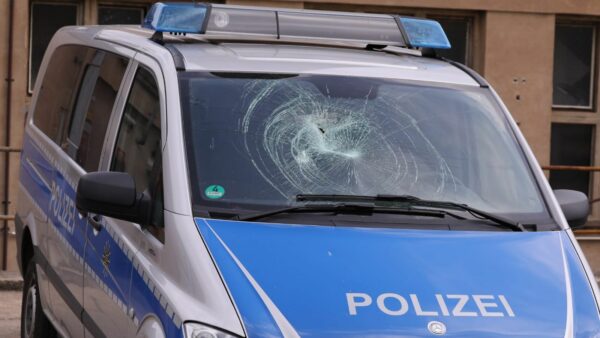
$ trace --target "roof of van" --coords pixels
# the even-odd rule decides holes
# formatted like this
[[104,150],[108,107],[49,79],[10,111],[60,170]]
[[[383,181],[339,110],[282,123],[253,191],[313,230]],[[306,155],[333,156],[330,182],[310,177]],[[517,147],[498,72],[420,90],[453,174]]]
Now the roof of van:
[[[316,43],[291,43],[276,41],[245,40],[234,37],[197,35],[179,36],[170,36],[165,33],[164,42],[179,52],[186,71],[254,72],[265,73],[300,73],[326,75],[339,75],[383,78],[474,86],[480,86],[469,74],[448,62],[432,58],[423,57],[408,49],[397,49],[394,53],[369,50],[346,44],[330,45]],[[80,40],[87,37],[121,45],[149,54],[149,47],[156,47],[157,43],[151,40],[152,31],[138,26],[80,26],[60,29],[63,34],[76,34]]]

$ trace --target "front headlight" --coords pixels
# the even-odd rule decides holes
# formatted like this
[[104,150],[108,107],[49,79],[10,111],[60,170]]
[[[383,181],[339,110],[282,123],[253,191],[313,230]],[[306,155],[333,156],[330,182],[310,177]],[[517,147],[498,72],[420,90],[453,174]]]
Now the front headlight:
[[210,327],[197,323],[184,323],[184,330],[186,338],[236,338],[236,336],[231,335]]

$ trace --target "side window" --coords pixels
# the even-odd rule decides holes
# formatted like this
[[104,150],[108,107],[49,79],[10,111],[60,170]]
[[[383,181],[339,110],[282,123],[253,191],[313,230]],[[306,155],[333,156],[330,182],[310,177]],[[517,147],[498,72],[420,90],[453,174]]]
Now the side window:
[[70,121],[77,90],[85,69],[85,65],[90,61],[94,51],[86,47],[72,45],[59,47],[55,50],[47,67],[38,95],[37,101],[33,115],[34,124],[56,143],[60,145],[66,132],[67,125]]
[[163,194],[161,144],[160,103],[156,81],[151,72],[141,66],[136,73],[119,128],[115,147],[111,163],[111,171],[127,172],[134,178],[138,192],[145,192],[150,195],[152,202],[152,221],[147,226],[148,231],[164,243]]
[[98,169],[99,162],[107,127],[120,85],[125,73],[128,63],[127,59],[114,54],[102,51],[96,51],[92,59],[86,66],[74,107],[74,112],[71,118],[68,136],[63,147],[71,157],[87,171],[94,171]]

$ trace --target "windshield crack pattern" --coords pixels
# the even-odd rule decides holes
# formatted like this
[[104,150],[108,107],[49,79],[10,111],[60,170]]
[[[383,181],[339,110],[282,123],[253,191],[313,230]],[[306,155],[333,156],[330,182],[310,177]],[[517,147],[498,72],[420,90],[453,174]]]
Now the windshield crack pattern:
[[456,191],[457,181],[447,163],[419,127],[419,122],[403,111],[403,107],[411,105],[413,93],[405,95],[381,91],[375,94],[373,87],[362,97],[350,98],[331,95],[326,85],[321,89],[298,82],[286,80],[263,81],[265,80],[250,81],[245,88],[243,98],[245,108],[241,122],[241,129],[244,136],[244,145],[253,165],[263,178],[284,197],[291,200],[299,193],[316,194],[320,193],[373,195],[378,194],[410,194],[422,191],[439,194],[448,189]]

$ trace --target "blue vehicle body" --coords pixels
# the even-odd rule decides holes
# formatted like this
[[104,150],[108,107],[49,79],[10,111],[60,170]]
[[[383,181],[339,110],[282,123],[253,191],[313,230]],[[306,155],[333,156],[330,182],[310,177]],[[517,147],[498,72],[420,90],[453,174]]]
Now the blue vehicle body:
[[[367,227],[360,228],[243,222],[195,218],[200,236],[209,249],[239,311],[249,337],[284,337],[294,333],[306,337],[428,336],[427,323],[436,319],[446,324],[450,337],[538,337],[542,328],[544,337],[567,337],[571,329],[575,337],[593,337],[600,334],[600,318],[592,290],[578,255],[565,231],[531,232],[500,232],[413,230]],[[178,335],[182,333],[151,293],[138,272],[113,238],[105,231],[102,235],[110,244],[112,253],[121,263],[116,268],[133,271],[131,291],[121,289],[128,283],[111,279],[100,262],[88,262],[89,268],[104,279],[108,288],[125,303],[131,304],[139,315],[158,314],[169,335]],[[28,192],[42,204],[52,206],[52,192],[44,185],[44,180],[61,183],[69,198],[74,199],[74,190],[27,137],[23,153],[39,167],[49,169],[41,178],[26,161],[22,167],[21,181]],[[57,216],[51,216],[52,224],[76,254],[84,256],[82,233],[69,234]],[[58,217],[68,211],[57,205]],[[74,227],[85,229],[85,222]]]
[[[110,228],[92,235],[93,230],[87,223],[86,219],[77,216],[73,202],[75,198],[75,189],[61,173],[59,168],[46,158],[40,149],[29,136],[25,137],[22,157],[29,159],[21,165],[20,180],[26,190],[39,204],[39,208],[49,216],[51,230],[61,238],[64,250],[85,261],[85,267],[90,273],[95,275],[105,287],[105,291],[126,306],[132,308],[137,317],[132,320],[139,321],[148,316],[157,316],[168,336],[180,336],[182,332],[181,322],[169,314],[147,284],[148,276],[139,268],[134,267],[131,251],[123,249],[122,241],[115,237],[115,233]],[[40,266],[50,277],[51,283],[61,284],[60,279],[46,257],[37,249],[37,258]],[[112,266],[110,270],[90,252],[103,250],[103,247],[93,248],[94,242],[106,244],[111,256]],[[91,327],[95,336],[102,336],[102,332],[93,330],[99,326],[83,309],[83,304],[75,304],[87,327]],[[63,297],[72,298],[66,286],[54,286],[63,292]],[[86,237],[91,238],[98,237],[93,241],[89,241],[86,254]],[[130,278],[118,278],[118,276],[130,276]],[[45,168],[42,173],[36,168]],[[51,185],[50,190],[47,183]]]
[[[600,334],[600,318],[592,289],[576,251],[565,230],[541,232],[503,232],[412,230],[370,227],[343,227],[243,222],[195,218],[199,236],[207,246],[237,307],[249,337],[284,337],[293,334],[309,337],[354,337],[377,336],[412,337],[430,335],[426,324],[435,319],[446,324],[449,337],[571,337],[594,337]],[[41,178],[28,161],[21,166],[21,183],[42,206],[57,207],[57,216],[48,211],[55,230],[76,255],[84,256],[83,234],[79,231],[87,228],[85,222],[75,222],[75,234],[68,233],[61,220],[67,211],[62,203],[52,202],[52,192],[43,181],[56,183],[70,199],[75,199],[75,191],[30,139],[26,137],[23,154],[39,168],[47,168]],[[179,336],[181,331],[145,284],[143,278],[107,231],[101,237],[109,243],[118,269],[133,272],[130,289],[127,281],[116,280],[105,272],[101,262],[87,261],[88,267],[104,280],[108,288],[125,303],[130,304],[140,316],[157,313],[169,336]],[[377,304],[380,297],[384,305]]]
[[[518,233],[494,232],[415,230],[291,225],[224,221],[197,218],[196,223],[215,260],[238,307],[249,335],[253,337],[284,336],[278,329],[284,320],[302,337],[357,337],[380,336],[410,337],[431,335],[427,330],[428,321],[436,320],[445,323],[448,331],[446,335],[454,337],[570,337],[571,326],[575,337],[593,337],[599,334],[600,319],[592,290],[573,245],[563,231]],[[352,307],[353,300],[360,305]]]

